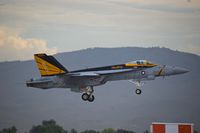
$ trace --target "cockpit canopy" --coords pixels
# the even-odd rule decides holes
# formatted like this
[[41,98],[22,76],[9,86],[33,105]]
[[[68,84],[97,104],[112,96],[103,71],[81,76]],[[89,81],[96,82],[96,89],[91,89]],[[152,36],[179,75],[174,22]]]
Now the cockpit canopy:
[[147,65],[154,64],[152,62],[145,60],[138,60],[134,61],[128,62],[128,64],[134,64],[143,65]]

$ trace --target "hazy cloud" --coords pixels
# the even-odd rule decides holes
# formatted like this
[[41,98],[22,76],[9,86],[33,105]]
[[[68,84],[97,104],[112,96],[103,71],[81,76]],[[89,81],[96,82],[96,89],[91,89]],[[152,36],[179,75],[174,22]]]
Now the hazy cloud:
[[2,27],[0,27],[0,60],[14,60],[12,59],[24,60],[32,58],[33,54],[35,53],[46,52],[44,53],[54,54],[57,52],[57,48],[56,47],[50,48],[47,46],[47,42],[46,41],[42,39],[38,39],[34,38],[29,39],[21,37],[20,34],[13,30],[8,28]]
[[[37,44],[43,45],[48,48],[44,40],[48,40],[48,46],[56,46],[60,52],[70,51],[92,47],[113,47],[140,46],[145,47],[158,46],[162,46],[177,50],[199,54],[200,44],[200,0],[193,0],[189,2],[186,0],[99,0],[101,1],[95,0],[46,0],[41,1],[29,0],[31,1],[23,0],[16,1],[14,0],[7,1],[3,0],[0,10],[0,26],[19,28],[12,31],[19,31],[21,32],[9,34],[5,36],[10,36],[8,40],[15,43],[24,42],[20,46],[11,45],[16,49],[29,49]],[[21,31],[18,29],[24,29]]]

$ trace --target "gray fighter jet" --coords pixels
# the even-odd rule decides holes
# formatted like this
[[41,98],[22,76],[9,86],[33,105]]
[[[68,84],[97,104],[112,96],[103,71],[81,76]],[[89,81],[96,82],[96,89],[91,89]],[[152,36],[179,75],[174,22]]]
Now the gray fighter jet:
[[143,81],[148,80],[153,80],[157,77],[175,75],[184,73],[189,72],[186,68],[176,67],[155,64],[149,61],[145,60],[138,60],[130,62],[123,64],[109,66],[90,68],[79,70],[73,71],[69,71],[64,67],[52,56],[47,55],[42,53],[43,54],[35,54],[34,57],[40,73],[42,77],[36,78],[32,78],[26,82],[27,87],[32,87],[44,89],[57,88],[69,88],[75,92],[83,92],[82,99],[85,101],[93,102],[95,98],[93,94],[94,90],[93,89],[94,86],[102,85],[109,81],[124,80],[128,80],[132,83],[136,85],[135,93],[139,95],[142,93],[141,88],[143,84],[142,80]]

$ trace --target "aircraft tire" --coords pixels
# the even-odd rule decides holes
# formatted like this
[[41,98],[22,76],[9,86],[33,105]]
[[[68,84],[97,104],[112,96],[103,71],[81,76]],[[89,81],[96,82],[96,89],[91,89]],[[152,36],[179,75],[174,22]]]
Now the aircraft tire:
[[142,93],[141,89],[136,89],[135,92],[138,96],[139,95]]
[[83,93],[82,96],[82,100],[87,101],[88,100],[90,96],[86,93]]
[[89,96],[88,100],[89,102],[93,102],[95,98],[94,95],[90,95],[92,96]]

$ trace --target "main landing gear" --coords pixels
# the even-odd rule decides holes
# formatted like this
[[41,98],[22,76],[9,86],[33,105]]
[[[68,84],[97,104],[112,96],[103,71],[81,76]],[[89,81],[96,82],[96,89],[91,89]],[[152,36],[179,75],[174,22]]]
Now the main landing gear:
[[135,92],[138,96],[139,95],[142,93],[141,87],[145,84],[140,81],[141,80],[135,81],[130,80],[128,81],[134,84],[135,84],[136,88]]
[[85,90],[82,91],[86,92],[82,94],[82,100],[86,101],[93,102],[95,98],[93,94],[94,91],[92,86],[89,86],[83,89]]
[[86,93],[83,93],[82,95],[82,99],[85,101],[93,102],[95,98],[94,95],[90,95]]

